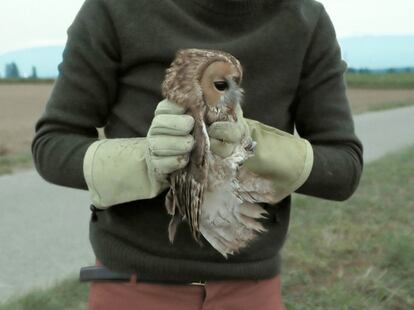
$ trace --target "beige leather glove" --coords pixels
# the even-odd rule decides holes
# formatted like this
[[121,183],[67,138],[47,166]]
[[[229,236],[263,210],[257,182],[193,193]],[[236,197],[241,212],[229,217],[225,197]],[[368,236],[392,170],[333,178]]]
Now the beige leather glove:
[[188,163],[189,155],[194,144],[194,140],[190,133],[194,125],[194,119],[188,115],[184,115],[184,110],[175,104],[164,99],[157,106],[154,117],[146,138],[133,138],[105,139],[97,141],[90,145],[84,157],[83,168],[85,178],[93,203],[97,208],[104,209],[114,205],[140,199],[149,199],[155,197],[169,186],[167,179],[168,174],[184,167]]
[[233,152],[237,145],[239,145],[243,138],[251,134],[246,120],[243,116],[242,110],[238,104],[236,110],[237,122],[223,121],[218,121],[213,123],[208,127],[207,131],[210,138],[210,148],[213,153],[223,158],[230,156]]
[[[215,122],[207,129],[212,142],[211,147],[212,152],[222,157],[226,157],[230,155],[236,146],[244,136],[249,135],[256,143],[255,154],[244,162],[243,168],[267,180],[272,193],[268,202],[275,203],[281,200],[296,190],[306,181],[310,174],[313,164],[313,150],[311,144],[305,139],[293,135],[278,129],[261,123],[257,121],[244,118],[241,108],[237,107],[237,122]],[[254,176],[248,177],[248,174],[245,174],[248,181],[254,182]],[[255,184],[249,184],[250,187]]]

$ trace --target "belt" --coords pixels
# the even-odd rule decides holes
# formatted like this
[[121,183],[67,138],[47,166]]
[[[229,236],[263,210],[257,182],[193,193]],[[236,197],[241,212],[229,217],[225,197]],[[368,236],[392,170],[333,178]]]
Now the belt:
[[88,266],[80,268],[80,276],[79,278],[81,282],[94,281],[131,281],[151,283],[166,284],[196,285],[203,286],[207,285],[207,281],[196,281],[192,282],[174,281],[165,281],[155,280],[148,277],[139,276],[139,278],[133,273],[125,273],[117,272],[110,270],[104,266]]

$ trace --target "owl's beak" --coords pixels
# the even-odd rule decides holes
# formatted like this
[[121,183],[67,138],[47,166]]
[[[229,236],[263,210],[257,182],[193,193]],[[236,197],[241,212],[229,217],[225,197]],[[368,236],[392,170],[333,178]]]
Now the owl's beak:
[[238,120],[237,119],[235,111],[235,108],[237,104],[241,104],[243,96],[243,89],[235,82],[233,78],[226,78],[226,80],[228,84],[228,88],[225,92],[220,99],[220,104],[219,102],[220,108],[221,108],[231,115],[232,115],[234,120]]
[[210,111],[208,119],[212,122],[223,118],[228,119],[229,114],[235,122],[237,120],[236,109],[237,105],[242,103],[243,96],[244,92],[242,88],[238,85],[237,81],[237,77],[233,78],[233,77],[228,76],[226,77],[222,77],[213,82],[214,86],[210,88],[206,88],[206,93],[209,92],[210,96],[206,96],[206,98],[210,99],[209,108],[210,106]]

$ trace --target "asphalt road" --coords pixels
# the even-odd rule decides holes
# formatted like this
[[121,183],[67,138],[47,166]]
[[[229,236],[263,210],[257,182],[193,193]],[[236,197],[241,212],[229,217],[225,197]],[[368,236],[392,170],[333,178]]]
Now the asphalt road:
[[80,266],[93,262],[94,257],[88,241],[89,201],[89,196],[88,192],[53,185],[44,181],[34,170],[0,177],[0,302],[14,294],[22,294],[35,287],[42,287],[53,285],[54,281],[66,277],[72,273],[78,272]]
[[[88,240],[88,226],[90,214],[89,207],[89,196],[87,192],[57,186],[47,183],[39,177],[35,171],[29,171],[0,177],[0,303],[14,294],[22,294],[36,287],[47,287],[62,279],[79,272],[79,268],[93,263],[94,257]],[[414,106],[388,111],[371,113],[355,117],[355,125],[357,133],[364,145],[364,155],[366,163],[378,158],[385,154],[414,144]]]
[[377,159],[388,153],[398,150],[410,145],[414,145],[414,106],[385,111],[376,112],[359,115],[355,117],[355,129],[364,146],[364,158],[366,162]]

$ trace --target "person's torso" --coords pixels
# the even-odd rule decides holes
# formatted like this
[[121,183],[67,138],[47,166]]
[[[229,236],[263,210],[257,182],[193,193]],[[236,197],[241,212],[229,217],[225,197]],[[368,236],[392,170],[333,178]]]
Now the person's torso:
[[122,62],[119,71],[119,83],[117,99],[112,108],[105,133],[107,137],[146,136],[157,103],[163,99],[161,95],[161,86],[166,70],[174,58],[176,50],[188,48],[217,49],[227,51],[239,59],[243,67],[244,75],[242,83],[245,93],[243,108],[245,117],[253,119],[289,132],[293,132],[294,120],[294,102],[301,75],[302,65],[311,36],[311,31],[316,21],[318,7],[301,5],[302,1],[291,0],[259,1],[272,4],[256,8],[252,13],[244,12],[236,14],[228,11],[220,14],[200,5],[204,0],[167,0],[161,1],[139,0],[125,0],[117,2],[112,13],[118,39]]
[[[166,70],[174,58],[177,50],[186,48],[219,49],[230,53],[240,60],[244,70],[242,85],[245,91],[243,109],[245,117],[253,119],[289,132],[294,132],[294,102],[302,71],[302,65],[320,7],[311,0],[291,0],[285,1],[255,0],[262,4],[250,13],[246,10],[232,14],[228,11],[217,12],[207,6],[207,0],[166,0],[162,1],[144,0],[113,1],[111,13],[119,43],[121,59],[117,100],[113,104],[105,131],[107,138],[134,137],[145,137],[150,125],[156,105],[162,100],[161,86]],[[263,225],[269,230],[247,248],[226,260],[208,244],[201,248],[193,239],[185,222],[179,227],[174,244],[169,243],[167,229],[170,218],[164,207],[164,193],[153,199],[137,201],[125,205],[115,206],[98,213],[96,222],[91,222],[91,241],[96,254],[107,266],[122,270],[139,269],[150,269],[154,272],[160,272],[161,265],[168,270],[168,276],[177,278],[194,275],[213,278],[238,277],[264,277],[276,272],[275,262],[286,237],[290,210],[290,196],[275,206],[265,206],[270,215]],[[219,0],[211,0],[212,5],[225,5]],[[234,4],[227,4],[227,9]]]

